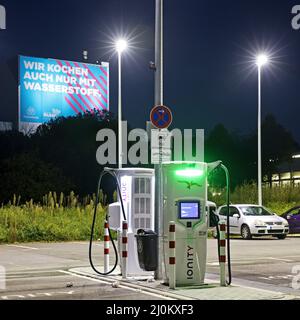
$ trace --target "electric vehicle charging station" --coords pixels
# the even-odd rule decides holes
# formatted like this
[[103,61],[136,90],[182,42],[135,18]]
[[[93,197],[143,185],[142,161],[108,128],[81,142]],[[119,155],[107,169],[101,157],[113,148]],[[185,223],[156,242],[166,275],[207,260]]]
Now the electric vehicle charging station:
[[179,286],[184,286],[203,285],[205,276],[206,268],[207,242],[208,218],[206,213],[207,197],[207,164],[198,162],[170,162],[162,164],[163,180],[163,188],[164,240],[164,283],[169,284],[169,272],[167,266],[169,248],[168,235],[169,222],[174,220],[176,227],[176,284]]
[[152,273],[143,271],[139,266],[137,246],[135,237],[138,229],[145,229],[154,230],[154,191],[155,193],[154,173],[154,169],[138,168],[125,168],[116,170],[120,186],[122,199],[118,194],[118,202],[110,205],[108,219],[111,230],[116,230],[118,235],[118,241],[119,255],[121,251],[120,247],[122,235],[122,223],[124,220],[121,213],[121,202],[122,200],[128,224],[128,256],[127,275],[130,277],[135,277],[149,275],[153,275]]
[[[225,248],[225,223],[221,224],[222,230],[218,230],[218,221],[214,220],[218,235],[218,250],[220,266],[221,285],[229,285],[231,281],[229,224],[229,174],[227,169],[220,161],[208,164],[203,162],[192,161],[178,162],[163,162],[161,146],[159,146],[159,164],[155,165],[155,170],[139,168],[135,169],[111,169],[107,168],[101,173],[98,184],[96,204],[90,241],[89,254],[90,262],[93,270],[100,275],[110,275],[116,268],[119,261],[123,261],[124,256],[129,259],[124,263],[126,272],[125,277],[136,279],[141,276],[153,276],[153,271],[147,272],[155,268],[148,268],[139,260],[142,254],[154,255],[162,261],[156,265],[155,280],[163,280],[163,283],[170,285],[170,256],[169,226],[175,226],[176,231],[174,245],[172,249],[176,256],[176,263],[173,267],[173,289],[177,286],[190,287],[204,285],[206,269],[207,245],[207,236],[210,219],[210,212],[207,199],[207,175],[216,168],[221,167],[226,175],[227,193],[226,197],[227,207],[227,234],[228,282],[225,281],[225,265],[226,261]],[[114,177],[117,183],[118,201],[110,205],[106,219],[110,225],[109,238],[113,245],[115,253],[115,263],[111,270],[103,273],[96,269],[92,260],[92,248],[93,236],[97,211],[98,197],[102,178],[106,173]],[[155,101],[156,105],[163,106],[163,27],[163,5],[162,0],[157,0],[156,9],[156,36]],[[153,246],[148,246],[150,250],[146,253],[137,246],[140,229],[147,229],[158,237],[157,241],[153,241]],[[117,230],[118,250],[115,244],[110,230]],[[121,252],[124,248],[124,243],[129,244],[125,251]],[[124,229],[126,231],[128,222],[128,232],[124,238]],[[119,167],[122,163],[122,157],[119,158]],[[155,227],[157,234],[153,232]],[[122,262],[121,269],[123,275]]]
[[[231,283],[230,249],[229,234],[229,176],[228,171],[221,161],[209,164],[201,162],[189,162],[166,162],[162,164],[163,220],[163,240],[162,252],[159,252],[159,247],[155,241],[156,246],[146,253],[157,256],[162,255],[163,284],[170,284],[170,270],[168,261],[170,257],[169,236],[169,223],[174,223],[176,228],[175,247],[176,257],[175,280],[176,286],[184,286],[188,287],[204,285],[206,269],[207,245],[207,235],[210,218],[210,213],[208,209],[207,192],[207,175],[217,167],[222,167],[226,174],[227,188],[227,205],[228,209],[227,220],[227,240],[228,272],[229,280],[227,284]],[[139,259],[141,250],[138,246],[136,237],[140,229],[154,230],[154,224],[155,178],[153,169],[136,168],[112,169],[106,168],[100,175],[98,186],[94,218],[92,228],[89,252],[90,262],[93,270],[100,275],[109,275],[117,268],[118,261],[122,261],[121,248],[123,242],[122,235],[122,225],[125,220],[128,224],[127,244],[128,242],[128,260],[126,266],[126,278],[139,279],[153,277],[153,271],[147,271]],[[113,176],[117,182],[118,202],[109,205],[107,219],[110,225],[110,229],[117,231],[118,251],[115,245],[110,230],[109,236],[115,250],[115,263],[113,268],[106,273],[100,272],[95,267],[92,260],[92,245],[98,199],[102,178],[106,173]],[[218,230],[218,247],[220,260],[220,238]],[[122,264],[121,262],[121,271],[123,276]],[[221,282],[225,284],[225,278]],[[222,273],[225,274],[225,268]]]
[[[122,265],[122,225],[125,220],[128,225],[127,235],[128,255],[126,270],[126,275],[128,278],[153,277],[153,272],[145,271],[140,268],[138,258],[138,252],[137,243],[135,237],[139,229],[145,229],[154,230],[154,204],[155,182],[154,170],[145,168],[129,168],[117,169],[105,168],[101,174],[98,183],[97,196],[93,223],[92,228],[89,252],[90,263],[94,271],[101,275],[109,275],[119,266],[123,274]],[[118,194],[117,197],[117,202],[110,204],[108,208],[108,212],[106,219],[109,225],[109,237],[115,252],[115,261],[114,266],[108,272],[104,273],[100,271],[94,266],[92,258],[92,245],[95,222],[97,213],[98,195],[100,190],[102,178],[107,174],[113,176],[116,182]],[[117,245],[116,247],[111,234],[111,230],[117,231]]]

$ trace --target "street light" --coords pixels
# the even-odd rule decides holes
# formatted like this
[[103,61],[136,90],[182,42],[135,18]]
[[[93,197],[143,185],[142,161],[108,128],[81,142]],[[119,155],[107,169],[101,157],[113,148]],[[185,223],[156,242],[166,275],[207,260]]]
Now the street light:
[[126,40],[124,39],[120,39],[116,41],[115,46],[116,50],[118,54],[118,144],[119,148],[118,159],[119,168],[122,168],[123,148],[122,150],[122,78],[121,80],[122,75],[121,71],[122,63],[122,53],[127,49],[128,45]]
[[116,49],[118,53],[121,53],[126,50],[128,46],[127,41],[123,39],[120,39],[116,41]]
[[257,56],[256,61],[257,66],[261,68],[263,66],[268,63],[268,59],[269,60],[267,55],[263,54],[261,54]]
[[261,71],[263,67],[264,66],[268,63],[269,59],[267,55],[265,54],[259,54],[256,58],[256,64],[258,68],[258,203],[261,207],[262,205],[262,165],[261,144],[261,95]]

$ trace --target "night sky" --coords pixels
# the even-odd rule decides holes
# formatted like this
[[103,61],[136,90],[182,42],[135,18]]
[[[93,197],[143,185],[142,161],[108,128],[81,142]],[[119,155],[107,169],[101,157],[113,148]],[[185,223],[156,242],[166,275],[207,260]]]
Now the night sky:
[[[300,32],[291,28],[292,7],[300,1],[278,0],[228,0],[224,1],[198,0],[165,0],[165,103],[174,111],[174,127],[185,128],[203,128],[209,132],[217,123],[223,123],[228,129],[245,134],[255,132],[257,127],[257,71],[251,60],[259,51],[268,51],[272,57],[272,64],[263,70],[263,115],[273,113],[281,124],[292,132],[295,138],[300,142],[300,119],[299,115],[300,87]],[[89,62],[93,63],[98,60],[109,61],[111,65],[111,111],[117,112],[117,58],[111,49],[113,39],[122,35],[130,37],[130,49],[124,57],[123,73],[124,117],[134,127],[144,127],[154,101],[154,74],[149,68],[149,61],[154,60],[154,0],[87,0],[81,1],[59,0],[44,1],[38,0],[0,0],[7,10],[7,30],[0,32],[0,121],[12,121],[17,107],[17,54],[23,55],[81,61],[83,48],[89,50]]]

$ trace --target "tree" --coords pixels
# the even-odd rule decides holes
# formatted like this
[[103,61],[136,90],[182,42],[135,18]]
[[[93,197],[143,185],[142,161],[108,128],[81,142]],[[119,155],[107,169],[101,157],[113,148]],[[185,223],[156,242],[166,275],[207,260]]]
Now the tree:
[[42,161],[34,153],[25,153],[1,161],[0,166],[0,178],[1,182],[0,187],[0,203],[5,203],[12,199],[14,195],[21,196],[22,201],[33,199],[37,201],[41,201],[43,196],[50,191],[63,192],[69,192],[74,187],[67,178],[63,175],[61,171],[53,166]]
[[[244,160],[243,157],[244,153],[241,151],[243,144],[240,138],[237,134],[230,133],[222,124],[218,124],[211,132],[207,139],[205,143],[205,162],[211,162],[221,160],[228,168],[230,172],[231,176],[232,185],[234,186],[241,182],[243,178],[241,174],[242,169]],[[217,186],[224,185],[224,178],[215,175],[213,180],[214,185]]]
[[[206,161],[211,161],[222,160],[227,167],[229,168],[233,187],[242,183],[252,181],[257,179],[257,133],[246,136],[241,136],[235,132],[229,132],[222,124],[218,124],[211,132],[206,141]],[[283,126],[278,123],[273,115],[267,115],[262,124],[262,170],[264,175],[267,175],[269,180],[281,162],[291,159],[292,154],[299,151],[299,146],[295,141],[290,132],[286,130]],[[219,177],[215,183],[220,184]]]
[[262,160],[263,174],[268,176],[268,180],[270,181],[272,177],[272,173],[275,172],[277,167],[281,162],[290,160],[293,153],[299,151],[299,146],[294,139],[291,133],[278,123],[275,117],[271,113],[265,117],[262,126]]
[[17,131],[3,131],[5,132],[0,132],[0,160],[6,159],[17,155],[26,152],[31,149],[30,140],[30,138]]
[[63,118],[59,118],[41,126],[36,133],[31,137],[39,156],[42,160],[53,165],[58,168],[71,180],[75,187],[75,192],[83,195],[95,192],[99,174],[104,169],[96,162],[96,152],[99,145],[96,141],[96,135],[99,130],[105,128],[110,128],[117,133],[117,122],[110,113],[89,113],[85,114],[81,114],[75,117]]

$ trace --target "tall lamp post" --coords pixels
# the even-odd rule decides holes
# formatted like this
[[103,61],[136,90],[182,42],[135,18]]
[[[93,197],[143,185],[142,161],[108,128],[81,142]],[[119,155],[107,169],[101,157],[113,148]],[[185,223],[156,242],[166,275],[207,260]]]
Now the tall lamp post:
[[261,78],[262,70],[263,66],[267,64],[268,62],[268,56],[265,54],[261,54],[256,57],[256,64],[258,68],[258,203],[261,207],[262,205],[262,154],[261,149],[262,151],[261,144],[261,100],[262,102],[261,95]]
[[[156,68],[155,73],[155,105],[163,105],[164,95],[164,26],[164,0],[155,0],[155,64]],[[161,162],[155,165],[155,179],[156,183],[155,192],[155,230],[158,236],[158,266],[155,275],[155,280],[162,280],[164,272],[163,253],[164,242],[163,231],[163,214],[162,207],[163,209],[162,185]],[[161,148],[159,146],[159,152],[161,152]],[[161,161],[161,156],[159,160]]]
[[123,150],[122,145],[122,53],[126,50],[128,46],[127,41],[123,39],[119,39],[118,41],[117,39],[115,46],[116,46],[116,50],[118,54],[118,152],[118,163],[120,170],[122,167]]

